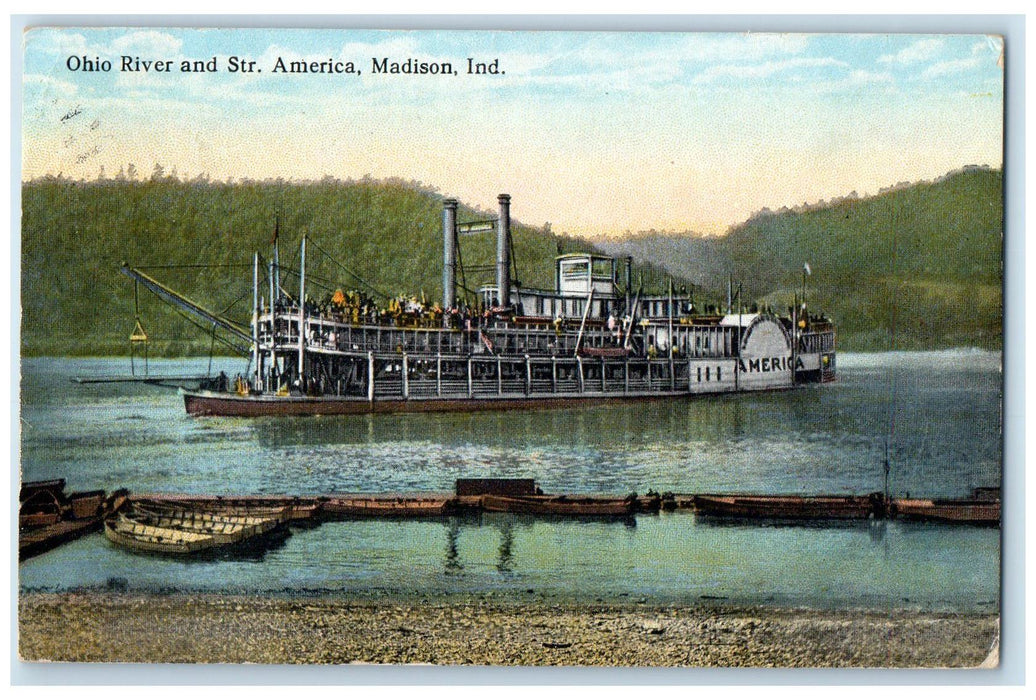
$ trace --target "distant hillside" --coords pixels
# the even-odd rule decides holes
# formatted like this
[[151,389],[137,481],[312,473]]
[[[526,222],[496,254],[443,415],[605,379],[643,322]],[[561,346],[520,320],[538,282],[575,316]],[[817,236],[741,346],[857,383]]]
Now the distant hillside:
[[728,274],[744,284],[746,298],[781,308],[789,305],[796,291],[801,291],[803,264],[808,261],[814,273],[807,279],[807,297],[815,311],[822,309],[834,317],[840,329],[839,345],[845,349],[930,348],[961,346],[1000,347],[1002,331],[1002,249],[1003,211],[1002,172],[983,168],[965,168],[932,182],[898,186],[875,196],[860,198],[853,195],[835,202],[788,210],[761,212],[721,237],[706,238],[685,234],[641,234],[612,241],[593,241],[611,254],[630,253],[686,277],[719,295],[725,287]]
[[705,290],[713,291],[715,297],[725,299],[727,274],[732,270],[732,262],[720,239],[703,237],[690,234],[672,234],[649,231],[624,236],[620,238],[594,239],[593,244],[610,255],[618,257],[632,256],[636,260],[653,262],[672,274],[691,280]]
[[[128,353],[134,318],[133,282],[118,272],[124,260],[213,310],[246,321],[250,312],[253,251],[269,255],[275,222],[279,222],[282,266],[298,268],[298,243],[304,232],[311,236],[307,264],[307,288],[315,298],[334,288],[377,290],[388,295],[423,293],[429,301],[441,298],[442,196],[422,184],[393,180],[289,182],[283,180],[229,184],[196,179],[188,183],[163,176],[156,165],[156,176],[148,181],[110,180],[87,182],[45,177],[22,186],[22,352],[26,355],[115,355]],[[519,278],[526,286],[553,287],[553,260],[560,247],[565,253],[592,248],[589,244],[513,221],[512,233]],[[209,352],[208,330],[174,312],[142,289],[140,295],[142,321],[153,342],[151,352],[172,355]],[[467,268],[491,266],[495,259],[495,238],[487,235],[461,238],[462,261]],[[662,273],[646,264],[636,268],[650,286],[661,287]],[[483,271],[458,280],[472,289],[492,280],[492,272]],[[495,212],[478,212],[462,204],[457,217],[461,221],[495,216]],[[297,285],[296,279],[285,272],[284,285]],[[511,210],[520,217],[520,202]]]

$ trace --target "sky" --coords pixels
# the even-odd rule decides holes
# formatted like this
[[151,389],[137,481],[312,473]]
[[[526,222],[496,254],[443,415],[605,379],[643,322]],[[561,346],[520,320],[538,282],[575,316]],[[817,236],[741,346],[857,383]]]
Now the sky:
[[[142,178],[150,176],[156,163],[181,177],[288,179],[395,177],[421,182],[469,204],[494,210],[498,192],[512,194],[511,216],[534,227],[550,222],[553,231],[593,237],[648,230],[720,234],[763,208],[779,209],[857,193],[862,197],[894,184],[935,178],[966,165],[1003,166],[1003,102],[1002,39],[980,35],[410,31],[236,29],[32,29],[23,36],[22,181],[49,174],[89,179],[114,176],[132,162]],[[376,74],[372,58],[451,65],[457,75]],[[354,74],[277,73],[278,57],[287,66],[293,61],[354,63]],[[123,58],[171,62],[169,72],[121,70]],[[468,75],[468,59],[500,67],[497,74]],[[181,61],[210,64],[215,57],[216,72],[181,72]],[[229,72],[232,57],[255,62],[252,73]],[[109,70],[83,69],[106,60]]]

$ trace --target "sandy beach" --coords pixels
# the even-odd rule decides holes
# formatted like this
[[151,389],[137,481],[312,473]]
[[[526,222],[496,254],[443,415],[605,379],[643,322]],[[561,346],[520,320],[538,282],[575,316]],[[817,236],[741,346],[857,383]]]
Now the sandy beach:
[[300,599],[213,595],[147,595],[124,593],[29,594],[19,597],[19,654],[24,661],[346,664],[399,664],[559,666],[972,668],[987,664],[999,630],[997,615],[911,612],[826,611],[722,606],[661,606],[648,603],[587,603],[541,601],[353,599]]

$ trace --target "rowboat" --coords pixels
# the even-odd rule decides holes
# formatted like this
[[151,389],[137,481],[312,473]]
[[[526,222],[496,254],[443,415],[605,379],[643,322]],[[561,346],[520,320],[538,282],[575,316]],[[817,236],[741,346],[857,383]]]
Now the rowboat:
[[618,498],[582,497],[542,495],[514,497],[491,495],[484,495],[482,499],[482,507],[485,511],[540,515],[593,516],[621,516],[633,514],[636,505],[636,499],[628,498]]
[[454,498],[393,497],[332,497],[322,503],[323,512],[332,516],[379,517],[405,517],[440,516],[453,511]]
[[258,532],[264,532],[285,521],[287,517],[284,508],[253,509],[246,515],[217,510],[198,510],[186,508],[180,504],[154,501],[134,501],[132,513],[168,521],[172,527],[179,523],[185,526],[216,524],[238,525],[257,528]]
[[798,520],[842,520],[865,519],[884,515],[884,497],[879,493],[863,496],[820,495],[816,496],[778,495],[700,494],[693,497],[693,507],[696,514],[713,517],[785,519]]
[[219,545],[212,535],[170,528],[158,527],[136,522],[123,515],[105,521],[105,534],[110,541],[120,546],[136,550],[155,553],[185,555],[209,549]]
[[906,520],[929,521],[999,526],[1001,517],[1001,506],[999,500],[906,499],[893,499],[890,510],[894,517]]
[[144,511],[134,511],[124,515],[126,519],[137,524],[213,536],[215,545],[232,544],[268,532],[281,522],[274,518],[234,517],[214,517],[210,515],[187,512],[180,514],[157,514]]
[[305,499],[289,497],[248,496],[236,497],[202,497],[173,495],[171,496],[146,496],[134,499],[134,503],[141,503],[148,507],[162,507],[235,516],[280,517],[284,520],[305,520],[315,517],[319,512],[321,506],[314,498]]

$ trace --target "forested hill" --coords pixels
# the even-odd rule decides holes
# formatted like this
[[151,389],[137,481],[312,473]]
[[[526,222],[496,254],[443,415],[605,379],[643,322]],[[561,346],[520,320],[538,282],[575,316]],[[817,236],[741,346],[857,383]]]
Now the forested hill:
[[611,254],[629,254],[660,265],[708,289],[719,290],[726,287],[728,275],[743,283],[745,299],[784,309],[801,289],[804,263],[809,262],[813,274],[807,278],[807,297],[813,309],[826,311],[838,323],[840,348],[857,350],[938,348],[968,346],[1000,348],[1002,331],[1002,252],[1003,210],[1002,171],[970,166],[930,182],[896,186],[874,196],[860,198],[853,194],[834,202],[759,213],[722,236],[712,237],[648,232],[614,240],[593,241]]
[[[442,195],[420,184],[398,180],[323,181],[302,183],[282,181],[222,183],[198,179],[188,182],[162,175],[156,167],[156,175],[144,182],[121,179],[86,182],[49,177],[22,184],[22,352],[26,355],[116,355],[130,352],[129,337],[134,328],[134,284],[118,271],[124,260],[210,309],[246,323],[250,313],[253,251],[269,256],[274,229],[278,228],[282,266],[298,269],[298,242],[304,233],[310,237],[307,260],[307,291],[313,298],[339,287],[395,295],[423,294],[431,302],[441,298],[442,242]],[[521,202],[512,202],[512,235],[519,280],[526,286],[553,287],[553,258],[559,253],[589,249],[590,244],[521,224]],[[141,322],[153,341],[150,352],[171,355],[209,352],[208,329],[199,328],[142,289],[140,293]],[[489,268],[495,259],[495,238],[490,234],[461,238],[462,262],[467,269]],[[662,272],[643,264],[637,269],[648,287],[664,288]],[[472,290],[494,278],[491,268],[458,279]],[[461,204],[458,221],[496,217],[496,212],[480,212]],[[282,284],[296,286],[295,278],[286,272]]]
[[[279,228],[282,266],[298,268],[298,241],[304,232],[311,238],[307,268],[313,297],[333,288],[374,289],[389,295],[423,293],[430,301],[441,297],[441,195],[419,183],[389,180],[297,182],[277,181],[222,183],[197,180],[186,182],[159,175],[147,181],[110,180],[86,182],[47,177],[22,185],[22,353],[28,355],[127,354],[134,323],[133,282],[118,271],[125,260],[213,310],[246,321],[251,301],[251,254],[269,254],[275,225]],[[840,348],[853,350],[968,346],[999,347],[1002,333],[1001,267],[1003,202],[1001,171],[970,167],[931,182],[898,186],[874,196],[761,213],[718,237],[651,233],[590,242],[560,237],[545,227],[520,224],[520,201],[513,204],[513,235],[519,278],[526,286],[553,287],[553,256],[596,247],[612,255],[633,254],[646,288],[664,289],[663,269],[675,275],[679,283],[695,283],[699,300],[724,298],[728,275],[744,284],[745,300],[785,308],[801,288],[804,261],[812,265],[806,293],[813,309],[826,311],[838,323]],[[141,320],[153,341],[152,352],[164,354],[207,353],[211,344],[206,332],[141,290]],[[461,238],[462,263],[473,272],[461,280],[471,289],[491,280],[496,245],[490,234]],[[459,221],[494,217],[461,204]]]

